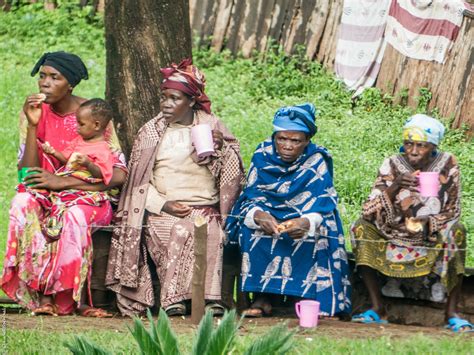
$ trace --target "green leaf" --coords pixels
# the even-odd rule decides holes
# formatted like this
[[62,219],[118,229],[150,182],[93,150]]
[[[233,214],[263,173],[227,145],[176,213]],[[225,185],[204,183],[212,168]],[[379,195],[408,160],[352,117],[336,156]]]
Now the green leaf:
[[143,323],[140,319],[135,317],[134,320],[134,324],[133,328],[128,327],[131,333],[135,339],[139,348],[140,352],[143,354],[156,354],[165,355],[159,343],[155,341],[153,336],[146,329]]
[[271,328],[265,335],[259,338],[245,351],[244,355],[257,355],[280,354],[285,354],[292,348],[293,344],[293,339],[294,331],[289,331],[286,324],[281,324]]
[[218,327],[213,331],[209,341],[206,354],[215,355],[228,353],[231,346],[235,338],[238,327],[236,320],[236,310],[231,310],[230,312],[226,312],[223,317]]
[[153,319],[150,309],[148,307],[147,312],[147,317],[150,323],[150,328],[149,332],[151,337],[155,342],[160,343],[159,338],[158,332]]
[[[180,353],[176,336],[172,330],[170,324],[169,319],[165,311],[160,308],[159,317],[157,322],[157,326],[153,329],[157,337],[162,350],[164,354],[169,355],[179,355]],[[148,317],[151,318],[151,313]]]
[[65,346],[75,355],[111,355],[112,353],[105,350],[88,340],[79,336],[74,336],[73,341],[64,343]]
[[196,332],[192,350],[192,354],[201,355],[206,353],[213,329],[213,324],[212,320],[213,320],[212,312],[207,312],[203,318],[200,323]]

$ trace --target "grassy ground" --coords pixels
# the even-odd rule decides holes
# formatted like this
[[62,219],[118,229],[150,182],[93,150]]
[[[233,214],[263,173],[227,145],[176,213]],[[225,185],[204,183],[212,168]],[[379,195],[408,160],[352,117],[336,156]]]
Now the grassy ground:
[[[432,328],[412,326],[402,326],[391,324],[385,326],[356,324],[323,319],[317,329],[298,329],[296,319],[267,318],[265,319],[244,321],[237,336],[233,354],[242,354],[256,339],[261,337],[277,322],[286,321],[289,328],[296,331],[293,350],[289,354],[341,354],[345,353],[356,354],[470,354],[474,345],[474,337],[467,335],[454,335],[440,328]],[[126,327],[133,325],[130,319],[85,319],[81,317],[34,317],[8,314],[5,321],[6,337],[0,336],[0,350],[4,349],[9,353],[46,353],[63,354],[67,353],[64,342],[70,342],[74,336],[79,334],[98,345],[115,353],[132,354],[138,353],[134,340]],[[178,343],[183,353],[187,353],[191,348],[196,327],[190,324],[190,319],[170,318],[172,328],[178,337]],[[101,331],[96,331],[99,326]]]
[[[275,110],[282,106],[312,101],[320,112],[317,122],[320,130],[314,141],[329,148],[335,159],[335,181],[340,197],[340,208],[346,230],[351,222],[359,216],[361,203],[367,196],[379,165],[384,157],[397,151],[401,140],[401,127],[405,118],[414,112],[409,108],[390,105],[393,98],[381,95],[377,90],[369,90],[353,106],[349,95],[336,80],[316,63],[310,63],[297,56],[290,58],[276,52],[249,60],[231,58],[225,53],[218,55],[211,52],[195,52],[195,60],[206,73],[208,84],[207,91],[213,103],[213,109],[226,123],[241,141],[243,157],[247,165],[257,143],[271,134],[271,121]],[[74,93],[86,97],[104,97],[105,53],[101,20],[87,18],[87,11],[80,12],[72,8],[49,12],[39,11],[37,6],[31,6],[14,13],[0,13],[0,151],[2,155],[0,162],[3,183],[0,189],[0,259],[3,259],[8,223],[8,205],[13,195],[16,181],[16,153],[18,146],[17,118],[26,94],[37,92],[35,79],[28,76],[36,60],[45,51],[64,50],[76,53],[84,59],[90,71],[90,80],[81,83]],[[299,335],[296,353],[322,352],[425,353],[472,352],[472,342],[454,341],[450,338],[437,339],[420,336],[394,342],[390,338],[366,339],[343,339],[326,336],[309,339]],[[474,217],[474,173],[473,169],[474,145],[466,142],[462,130],[449,130],[441,148],[457,155],[463,173],[463,220],[469,231],[469,246],[468,265],[474,266],[473,244]],[[40,326],[38,330],[17,330],[8,334],[8,351],[42,353],[47,351],[64,352],[61,343],[75,332],[62,328],[58,331],[42,330]],[[124,353],[132,351],[131,339],[124,327],[116,331],[102,331],[86,330],[85,334],[100,343]],[[423,111],[428,96],[422,92],[418,111]],[[249,342],[253,335],[239,338],[239,342]]]
[[[420,334],[404,339],[394,339],[387,337],[364,339],[339,339],[335,341],[334,337],[318,336],[306,336],[302,335],[296,336],[296,344],[290,354],[406,354],[472,354],[474,342],[466,338],[458,339],[454,342],[452,337],[446,337],[439,339],[430,338]],[[10,353],[44,354],[48,353],[61,354],[70,354],[63,344],[70,341],[75,334],[67,331],[51,332],[24,330],[16,331],[15,337],[8,341],[6,349]],[[81,334],[102,347],[117,354],[139,354],[138,350],[135,345],[133,337],[127,333],[104,331],[88,331]],[[259,335],[238,336],[233,354],[241,354]],[[192,346],[189,335],[178,335],[178,339],[183,354],[190,350]]]

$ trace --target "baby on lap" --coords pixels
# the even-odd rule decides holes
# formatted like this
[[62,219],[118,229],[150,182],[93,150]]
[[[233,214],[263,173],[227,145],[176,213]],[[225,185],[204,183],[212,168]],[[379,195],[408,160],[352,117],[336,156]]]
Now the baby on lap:
[[[115,160],[105,136],[107,127],[113,116],[111,107],[104,100],[96,98],[82,103],[76,113],[78,135],[65,150],[61,152],[56,150],[47,142],[43,143],[41,147],[44,153],[53,156],[63,165],[56,173],[57,175],[70,176],[91,183],[103,183],[108,185],[112,177]],[[62,214],[69,207],[78,204],[96,206],[110,199],[110,191],[89,191],[73,189],[58,191],[51,191],[36,189],[32,186],[25,186],[26,190],[35,195],[49,215],[43,226],[43,232],[50,242],[55,241],[59,238],[62,227]]]

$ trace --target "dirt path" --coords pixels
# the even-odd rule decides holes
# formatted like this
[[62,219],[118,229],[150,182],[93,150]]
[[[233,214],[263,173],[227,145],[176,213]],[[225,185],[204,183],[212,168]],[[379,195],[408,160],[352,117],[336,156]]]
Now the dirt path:
[[[366,325],[334,320],[321,320],[317,329],[301,330],[297,333],[306,336],[326,336],[336,338],[373,338],[387,336],[398,338],[406,338],[421,333],[431,337],[452,336],[452,333],[440,327],[407,326],[394,324],[382,325]],[[120,332],[127,332],[127,326],[132,324],[132,319],[119,317],[108,319],[99,319],[74,316],[51,317],[45,316],[35,317],[25,313],[21,314],[11,313],[5,316],[8,329],[32,329],[46,331],[55,331],[79,333],[84,331],[105,330]],[[270,317],[266,318],[244,320],[241,329],[242,333],[256,334],[265,332],[270,327],[280,322],[288,322],[290,329],[298,326],[297,319],[290,317]],[[178,318],[170,318],[173,329],[178,333],[186,333],[194,331],[197,327],[191,324],[190,317]]]

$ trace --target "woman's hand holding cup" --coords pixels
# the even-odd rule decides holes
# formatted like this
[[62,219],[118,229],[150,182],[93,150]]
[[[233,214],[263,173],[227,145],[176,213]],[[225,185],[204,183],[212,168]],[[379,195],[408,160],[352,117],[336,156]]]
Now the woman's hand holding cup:
[[212,135],[214,144],[214,148],[215,150],[219,150],[222,148],[223,144],[223,133],[217,130],[212,130]]
[[50,172],[45,169],[37,167],[33,167],[35,168],[30,168],[30,172],[35,171],[24,178],[25,185],[34,185],[34,187],[38,189],[57,190],[64,190],[64,178],[56,175]]
[[408,172],[409,173],[400,174],[386,190],[387,195],[388,194],[392,201],[400,189],[405,188],[405,189],[416,188],[418,185],[418,178],[419,170],[412,173]]
[[219,145],[219,135],[215,133],[211,129],[210,125],[206,124],[199,124],[191,128],[191,135],[192,143],[195,147],[198,158],[201,159],[211,155],[215,152],[215,146],[217,142]]

